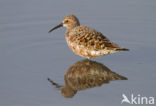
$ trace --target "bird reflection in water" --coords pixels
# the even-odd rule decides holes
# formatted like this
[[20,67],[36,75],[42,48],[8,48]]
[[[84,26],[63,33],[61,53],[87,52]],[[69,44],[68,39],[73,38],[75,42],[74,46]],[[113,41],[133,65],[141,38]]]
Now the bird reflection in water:
[[75,63],[69,68],[64,76],[65,84],[66,85],[62,86],[56,83],[49,78],[48,79],[49,83],[50,82],[55,86],[61,90],[61,93],[64,97],[69,98],[73,97],[77,92],[77,91],[84,90],[86,89],[95,87],[100,86],[103,84],[106,84],[110,82],[108,81],[117,80],[127,80],[127,78],[116,73],[111,71],[111,70],[104,65],[100,63],[94,61],[88,60],[83,60]]

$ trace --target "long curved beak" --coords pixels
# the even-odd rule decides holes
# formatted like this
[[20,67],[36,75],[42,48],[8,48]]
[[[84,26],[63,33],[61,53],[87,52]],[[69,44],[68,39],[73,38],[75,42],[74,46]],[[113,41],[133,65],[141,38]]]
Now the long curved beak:
[[49,31],[48,33],[52,32],[54,30],[63,26],[63,23],[60,24],[56,26],[50,30]]

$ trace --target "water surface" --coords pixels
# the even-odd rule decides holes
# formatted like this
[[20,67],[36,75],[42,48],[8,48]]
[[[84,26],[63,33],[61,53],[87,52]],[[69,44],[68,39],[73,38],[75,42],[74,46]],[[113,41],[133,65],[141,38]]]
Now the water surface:
[[[121,102],[123,93],[129,97],[132,93],[137,96],[139,94],[142,96],[151,96],[156,97],[155,89],[156,89],[155,81],[156,75],[155,67],[156,59],[156,29],[156,16],[155,12],[156,8],[156,1],[154,0],[146,1],[148,0],[101,0],[97,1],[93,0],[78,0],[80,1],[66,0],[63,1],[59,0],[9,0],[0,0],[0,74],[0,105],[3,106],[53,106],[60,106],[62,105],[67,106],[71,105],[77,106],[81,105],[90,106],[101,106],[105,105],[110,106],[122,105]],[[92,59],[107,66],[111,70],[121,75],[126,76],[129,80],[121,81],[114,81],[108,84],[102,85],[102,86],[78,92],[74,97],[70,99],[64,98],[58,90],[47,81],[48,76],[49,77],[62,85],[64,84],[64,75],[69,67],[74,63],[83,59],[70,51],[66,43],[64,33],[65,35],[65,28],[61,28],[49,34],[48,31],[53,27],[61,22],[64,16],[71,13],[76,15],[80,19],[80,23],[99,30],[112,41],[123,47],[129,48],[130,52],[122,52],[98,58]],[[129,105],[125,103],[124,105]]]

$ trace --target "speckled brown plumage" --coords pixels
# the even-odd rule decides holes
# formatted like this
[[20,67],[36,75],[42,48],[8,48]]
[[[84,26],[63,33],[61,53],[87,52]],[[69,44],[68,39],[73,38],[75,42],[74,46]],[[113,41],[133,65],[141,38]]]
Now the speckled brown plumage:
[[100,32],[97,31],[97,30],[84,26],[80,26],[80,24],[78,18],[75,17],[77,16],[72,15],[68,15],[64,18],[63,23],[55,27],[48,32],[50,32],[54,30],[59,27],[63,26],[67,28],[66,33],[66,40],[68,45],[75,54],[76,52],[76,54],[89,59],[93,57],[97,57],[113,53],[120,51],[128,50],[129,49],[119,47],[119,46],[113,43],[108,39]]

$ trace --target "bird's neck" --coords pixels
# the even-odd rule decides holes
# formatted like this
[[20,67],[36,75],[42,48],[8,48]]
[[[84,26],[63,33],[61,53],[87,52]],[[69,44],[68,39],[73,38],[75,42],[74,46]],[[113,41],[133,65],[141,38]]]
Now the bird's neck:
[[65,30],[69,31],[78,26],[81,26],[79,25],[74,25],[66,27],[67,29]]
[[70,37],[69,36],[69,33],[71,29],[67,29],[66,32],[66,38]]
[[66,37],[69,37],[69,34],[71,30],[78,26],[80,26],[80,24],[76,24],[78,25],[70,26],[66,27]]

